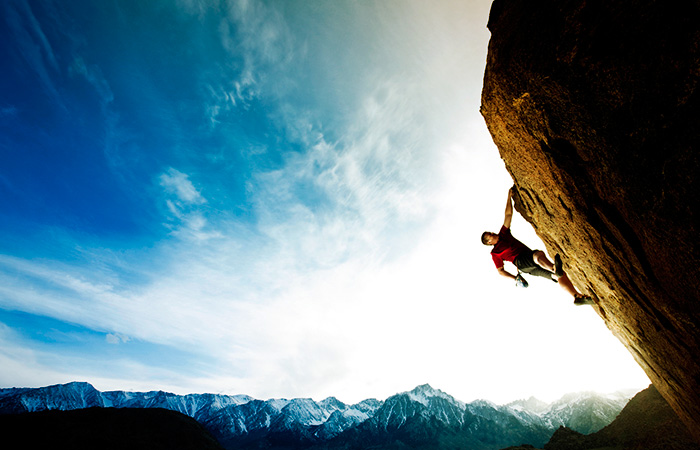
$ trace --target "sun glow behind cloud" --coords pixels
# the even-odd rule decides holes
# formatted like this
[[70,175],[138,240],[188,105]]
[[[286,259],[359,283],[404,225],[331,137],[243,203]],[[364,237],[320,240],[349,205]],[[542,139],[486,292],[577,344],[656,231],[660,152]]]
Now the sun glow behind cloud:
[[[93,56],[104,48],[87,38],[96,48],[63,60],[54,55],[66,50],[35,28],[50,56],[44,63],[28,53],[27,65],[35,70],[39,85],[71,110],[85,110],[50,73],[59,61],[74,61],[66,70],[99,99],[93,110],[100,120],[103,167],[100,174],[130,207],[123,212],[140,232],[106,233],[107,226],[79,227],[100,214],[83,212],[69,225],[38,216],[40,240],[18,233],[28,248],[12,252],[6,243],[0,257],[0,357],[9,364],[0,373],[2,385],[40,385],[81,379],[93,382],[98,388],[243,393],[261,398],[337,396],[346,402],[385,396],[428,382],[463,400],[485,397],[499,402],[533,394],[548,398],[574,390],[643,387],[646,379],[591,309],[574,308],[557,287],[534,282],[529,291],[519,291],[498,277],[478,237],[483,230],[500,226],[509,179],[477,111],[488,35],[485,29],[489,2],[414,2],[338,3],[229,1],[215,2],[182,1],[176,11],[164,6],[173,27],[189,38],[176,51],[143,41],[137,56]],[[537,241],[528,224],[516,219],[513,233],[535,247]],[[32,26],[60,25],[63,15],[50,8]],[[143,36],[127,1],[117,7],[130,20],[125,30]],[[10,6],[17,24],[29,16],[25,2],[16,1]],[[90,361],[101,352],[111,357],[106,370]],[[154,43],[167,43],[168,29],[153,31]],[[22,106],[0,106],[11,118],[22,114]],[[53,321],[31,325],[29,317],[48,317]],[[163,68],[142,63],[154,54]],[[19,224],[24,217],[14,210],[6,215]],[[73,168],[94,175],[95,166]],[[18,178],[0,172],[11,186]],[[46,332],[47,327],[61,331],[61,338]],[[20,145],[6,140],[3,149]]]

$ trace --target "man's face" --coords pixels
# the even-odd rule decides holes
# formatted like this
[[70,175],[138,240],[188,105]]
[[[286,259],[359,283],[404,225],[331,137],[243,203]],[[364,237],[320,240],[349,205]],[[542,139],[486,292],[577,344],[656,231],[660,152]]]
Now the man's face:
[[485,240],[488,246],[489,245],[495,245],[498,241],[499,240],[499,236],[497,234],[488,232],[486,235]]

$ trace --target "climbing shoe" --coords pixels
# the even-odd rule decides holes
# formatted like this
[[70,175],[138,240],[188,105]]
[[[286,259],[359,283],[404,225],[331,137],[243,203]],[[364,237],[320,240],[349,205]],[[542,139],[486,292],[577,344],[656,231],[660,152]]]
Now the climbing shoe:
[[584,295],[583,296],[575,298],[574,303],[576,306],[589,305],[593,305],[594,303],[593,299],[590,296]]
[[559,254],[556,254],[554,260],[555,275],[560,278],[564,273],[563,268],[563,264],[561,258]]

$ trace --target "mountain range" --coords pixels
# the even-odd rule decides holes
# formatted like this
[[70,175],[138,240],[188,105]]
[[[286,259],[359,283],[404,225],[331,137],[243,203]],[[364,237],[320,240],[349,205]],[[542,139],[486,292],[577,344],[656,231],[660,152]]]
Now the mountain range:
[[618,393],[605,396],[593,393],[570,394],[550,405],[532,398],[501,405],[482,400],[466,403],[426,384],[383,400],[369,399],[350,406],[332,397],[318,402],[310,399],[274,399],[263,401],[244,395],[196,394],[180,395],[159,391],[145,392],[99,391],[88,383],[75,382],[39,388],[18,388],[0,389],[0,415],[49,410],[72,410],[88,408],[160,408],[181,413],[196,420],[227,449],[253,449],[270,448],[296,450],[305,449],[324,450],[413,448],[418,449],[436,449],[463,448],[484,450],[524,444],[542,447],[561,425],[584,434],[596,432],[610,423],[623,408],[633,393]]

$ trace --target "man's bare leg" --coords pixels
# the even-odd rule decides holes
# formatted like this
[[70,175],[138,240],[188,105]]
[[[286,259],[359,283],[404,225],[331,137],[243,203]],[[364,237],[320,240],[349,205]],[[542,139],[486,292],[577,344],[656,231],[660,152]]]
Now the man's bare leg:
[[533,252],[533,258],[535,263],[541,267],[551,272],[555,273],[555,268],[553,263],[549,260],[544,252],[540,250]]
[[558,283],[564,290],[575,298],[582,297],[582,294],[577,291],[565,272],[561,277],[558,278]]
[[[564,290],[568,293],[575,298],[580,298],[585,296],[579,292],[578,292],[565,272],[559,277],[557,281]],[[554,273],[555,271],[555,267],[553,263],[547,258],[546,254],[542,251],[535,251],[533,254],[533,258],[536,264],[545,269]]]

